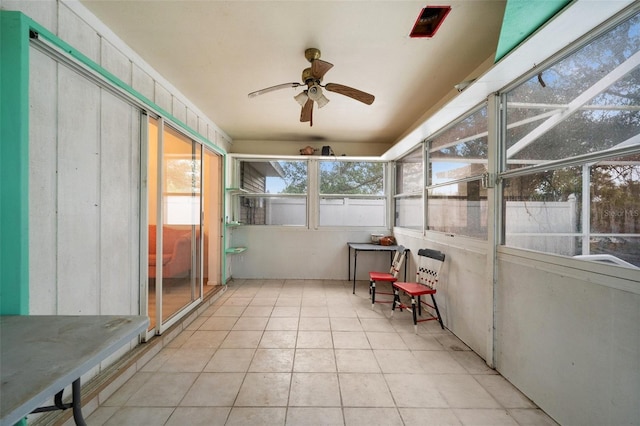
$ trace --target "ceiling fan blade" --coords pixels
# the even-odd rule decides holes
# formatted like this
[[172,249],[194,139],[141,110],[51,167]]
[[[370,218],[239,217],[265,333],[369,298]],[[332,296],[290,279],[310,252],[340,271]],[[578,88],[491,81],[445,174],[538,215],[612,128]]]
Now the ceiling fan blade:
[[304,106],[302,107],[300,119],[301,122],[310,122],[310,126],[312,126],[312,116],[314,100],[308,99]]
[[327,90],[347,96],[364,103],[370,106],[374,101],[375,97],[372,95],[362,91],[346,86],[339,84],[332,83],[328,83],[325,87]]
[[319,59],[316,59],[311,62],[312,75],[316,80],[321,80],[326,73],[333,67],[333,64],[323,61]]
[[270,92],[282,89],[289,88],[294,88],[298,87],[302,85],[301,83],[293,82],[291,83],[285,83],[255,91],[248,94],[248,97],[251,98]]

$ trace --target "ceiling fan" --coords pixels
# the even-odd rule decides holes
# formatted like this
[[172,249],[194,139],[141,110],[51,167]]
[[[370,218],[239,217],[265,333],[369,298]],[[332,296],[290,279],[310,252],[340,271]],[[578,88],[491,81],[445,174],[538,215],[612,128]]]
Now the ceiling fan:
[[310,126],[312,126],[313,105],[315,101],[320,109],[330,101],[323,94],[323,89],[343,95],[364,103],[368,105],[372,104],[375,98],[373,95],[367,93],[344,85],[333,83],[321,84],[323,77],[333,66],[332,64],[319,59],[321,54],[320,50],[316,48],[310,48],[305,50],[305,58],[311,63],[311,67],[304,69],[302,73],[302,79],[303,83],[295,82],[281,84],[249,93],[247,97],[252,98],[269,92],[286,88],[296,88],[300,86],[307,86],[306,90],[293,97],[302,107],[300,118],[300,122],[310,122]]

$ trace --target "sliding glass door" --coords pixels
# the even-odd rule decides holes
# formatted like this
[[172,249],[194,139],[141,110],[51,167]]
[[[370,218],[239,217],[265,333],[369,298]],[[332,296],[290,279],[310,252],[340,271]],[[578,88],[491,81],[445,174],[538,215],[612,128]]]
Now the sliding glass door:
[[203,216],[202,221],[203,241],[203,289],[205,296],[222,284],[222,237],[223,233],[222,226],[222,157],[204,147],[203,152],[202,194]]
[[221,198],[219,189],[213,190],[221,184],[215,177],[219,172],[221,162],[218,156],[176,130],[168,126],[161,120],[149,118],[148,169],[148,312],[151,323],[150,329],[159,334],[202,301],[204,289],[211,291],[210,283],[220,284],[216,277],[220,276],[220,261],[212,260],[213,256],[220,259],[220,226],[214,226],[219,223],[220,209],[218,205]]

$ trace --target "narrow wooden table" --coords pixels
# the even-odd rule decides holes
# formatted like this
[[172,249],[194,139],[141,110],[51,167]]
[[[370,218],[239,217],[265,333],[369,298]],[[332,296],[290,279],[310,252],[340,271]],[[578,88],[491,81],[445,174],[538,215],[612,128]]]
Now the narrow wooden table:
[[[76,425],[85,425],[81,410],[80,377],[146,330],[150,320],[145,316],[0,316],[0,425],[12,426],[30,413],[72,408]],[[68,384],[72,385],[72,404],[62,404],[62,392]],[[54,395],[55,406],[41,407],[48,399]]]
[[[359,251],[388,252],[390,252],[390,264],[392,263],[394,252],[400,247],[396,245],[385,246],[371,243],[362,243],[348,242],[348,279],[351,279],[351,250],[354,250],[353,294],[355,294],[355,290],[357,266],[357,256]],[[404,265],[404,274],[406,280],[407,264],[409,260],[409,256],[408,255]]]

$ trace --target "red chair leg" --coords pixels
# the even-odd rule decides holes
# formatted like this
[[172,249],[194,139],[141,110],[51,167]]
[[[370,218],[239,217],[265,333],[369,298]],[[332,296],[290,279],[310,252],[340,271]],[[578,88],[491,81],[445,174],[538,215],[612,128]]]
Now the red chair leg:
[[392,317],[395,310],[397,304],[398,306],[400,302],[399,294],[399,291],[394,286],[393,290],[394,296],[392,304],[392,310],[391,315]]
[[371,281],[370,284],[371,303],[373,310],[375,303],[375,297],[376,285],[375,281]]
[[414,330],[417,335],[417,309],[418,307],[416,305],[416,297],[412,295],[411,300],[412,306],[412,310],[414,326]]

